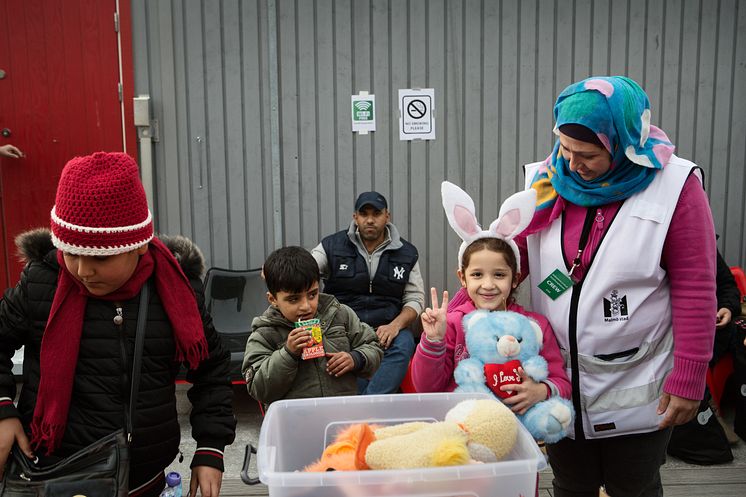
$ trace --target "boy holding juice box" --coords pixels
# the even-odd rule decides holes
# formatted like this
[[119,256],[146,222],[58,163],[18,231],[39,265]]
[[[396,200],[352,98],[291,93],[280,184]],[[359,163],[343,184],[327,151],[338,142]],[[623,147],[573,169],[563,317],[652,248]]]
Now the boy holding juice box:
[[338,302],[333,296],[319,292],[320,275],[317,263],[308,251],[300,247],[285,247],[272,252],[265,262],[263,272],[268,291],[267,296],[270,305],[264,313],[253,320],[251,333],[247,342],[242,369],[250,395],[265,405],[280,399],[348,395],[357,394],[357,376],[369,378],[379,366],[383,352],[375,333],[370,326],[360,321],[352,309]]

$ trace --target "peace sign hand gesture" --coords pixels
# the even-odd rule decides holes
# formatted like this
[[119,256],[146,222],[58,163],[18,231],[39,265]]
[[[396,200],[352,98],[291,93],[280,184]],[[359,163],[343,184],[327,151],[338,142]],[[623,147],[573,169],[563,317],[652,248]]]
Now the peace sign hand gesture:
[[446,331],[446,317],[449,298],[447,290],[443,292],[442,302],[439,306],[438,301],[437,291],[435,287],[431,287],[431,308],[428,308],[422,313],[421,318],[423,329],[428,340],[435,341],[443,341]]

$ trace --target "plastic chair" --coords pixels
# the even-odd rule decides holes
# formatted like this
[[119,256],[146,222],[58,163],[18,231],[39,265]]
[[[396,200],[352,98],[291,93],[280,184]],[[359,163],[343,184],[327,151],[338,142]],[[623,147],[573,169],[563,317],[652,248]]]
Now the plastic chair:
[[737,266],[731,266],[730,269],[733,276],[740,292],[742,302],[746,294],[746,275],[741,267]]
[[234,270],[213,267],[208,270],[205,279],[205,300],[207,309],[211,314],[216,331],[220,334],[224,344],[231,351],[231,362],[232,366],[231,375],[235,383],[239,383],[242,379],[240,370],[245,350],[246,342],[251,330],[251,323],[254,317],[261,315],[267,309],[266,290],[261,274],[261,269]]
[[733,355],[730,352],[721,358],[715,365],[707,370],[706,381],[711,394],[712,400],[719,410],[721,408],[720,404],[725,388],[728,379],[734,371],[733,360]]
[[406,374],[400,386],[401,393],[417,393],[411,377],[411,370],[412,364],[411,360],[410,360]]

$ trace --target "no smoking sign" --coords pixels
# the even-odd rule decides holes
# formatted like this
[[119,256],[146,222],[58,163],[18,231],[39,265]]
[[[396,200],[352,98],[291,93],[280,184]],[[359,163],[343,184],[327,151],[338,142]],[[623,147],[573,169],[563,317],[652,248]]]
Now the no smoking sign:
[[425,101],[418,98],[405,97],[406,109],[408,115],[411,119],[415,120],[419,120],[423,119],[426,115],[428,111],[429,105],[425,103]]
[[399,128],[401,140],[430,140],[435,139],[434,96],[434,89],[399,89],[399,120],[400,124]]

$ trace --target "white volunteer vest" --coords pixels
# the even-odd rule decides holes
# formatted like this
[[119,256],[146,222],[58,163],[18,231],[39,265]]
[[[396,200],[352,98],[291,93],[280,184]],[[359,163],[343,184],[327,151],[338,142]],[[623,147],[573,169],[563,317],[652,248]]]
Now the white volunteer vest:
[[[656,411],[664,380],[673,367],[670,294],[667,274],[660,266],[662,250],[671,219],[684,183],[696,165],[673,155],[669,162],[645,190],[637,193],[624,202],[600,243],[582,284],[570,289],[553,301],[536,287],[556,269],[566,272],[562,241],[562,216],[541,232],[528,237],[532,306],[535,311],[545,315],[551,322],[563,354],[568,375],[572,379],[572,350],[577,347],[577,366],[579,374],[581,414],[585,437],[590,439],[654,431],[662,418]],[[541,163],[526,165],[527,188]]]

